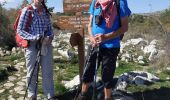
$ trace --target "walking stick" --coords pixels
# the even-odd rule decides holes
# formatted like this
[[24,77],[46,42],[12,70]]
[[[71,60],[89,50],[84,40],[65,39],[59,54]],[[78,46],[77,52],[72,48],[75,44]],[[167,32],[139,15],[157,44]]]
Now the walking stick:
[[90,45],[92,47],[88,47],[90,48],[87,59],[86,60],[83,73],[84,76],[85,71],[86,73],[88,63],[89,63],[90,58],[92,53],[94,49],[95,48]]
[[[25,92],[24,99],[22,100],[25,100],[28,90],[29,85],[30,86],[32,78],[34,72],[36,67],[38,66],[37,70],[38,68],[39,70],[39,62],[38,62],[40,58],[39,56],[38,58],[39,53],[40,52],[38,52],[36,61],[32,72],[31,75],[28,85]],[[38,69],[37,72],[38,74]],[[38,80],[38,79],[37,78],[37,80]],[[37,85],[37,84],[36,83],[36,85]],[[36,87],[37,89],[37,86]]]
[[93,94],[92,100],[95,100],[96,94],[96,83],[97,71],[99,64],[99,46],[97,46],[96,49],[97,49],[96,54],[97,52],[96,63],[95,70],[94,81]]
[[[90,47],[88,49],[86,60],[84,66],[83,72],[82,76],[83,76],[87,69],[87,66],[90,59],[90,57],[94,49],[95,48],[90,45]],[[74,98],[74,100],[76,100],[76,98],[78,95],[78,91],[81,87],[81,84],[78,88],[77,92]]]
[[25,92],[24,99],[22,100],[25,100],[28,90],[29,87],[31,83],[32,77],[34,73],[36,66],[37,68],[37,77],[36,82],[35,93],[35,95],[37,91],[38,81],[39,68],[40,64],[41,52],[42,43],[44,39],[47,34],[47,32],[46,30],[41,38],[40,36],[40,38],[37,42],[36,47],[38,50],[36,61],[32,72],[31,75],[28,85]]

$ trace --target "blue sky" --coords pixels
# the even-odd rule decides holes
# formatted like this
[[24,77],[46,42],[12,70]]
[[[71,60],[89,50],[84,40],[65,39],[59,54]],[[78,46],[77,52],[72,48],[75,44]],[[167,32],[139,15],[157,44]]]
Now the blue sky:
[[[132,13],[146,13],[150,12],[159,11],[170,7],[170,0],[127,0],[128,2],[129,8],[131,9]],[[55,7],[55,12],[62,12],[63,10],[63,3],[62,5],[63,0],[47,0],[48,2],[48,6],[53,7]],[[19,4],[20,4],[22,0],[6,0],[8,3],[4,6],[7,8],[13,8],[19,6]],[[0,0],[1,3],[4,0]],[[29,2],[32,0],[28,0]]]

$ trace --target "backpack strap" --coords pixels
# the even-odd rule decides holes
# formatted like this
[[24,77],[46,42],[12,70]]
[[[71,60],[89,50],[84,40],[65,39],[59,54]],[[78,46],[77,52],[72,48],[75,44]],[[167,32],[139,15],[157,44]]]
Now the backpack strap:
[[119,21],[119,27],[121,27],[121,22],[120,9],[120,0],[115,0],[117,8],[117,12]]
[[32,5],[28,5],[27,8],[29,11],[30,9],[28,19],[26,23],[25,31],[29,32],[28,31],[28,29],[31,24],[32,20],[33,16],[32,18],[33,10],[33,6]]
[[94,15],[95,5],[97,0],[94,0],[94,2],[93,13]]
[[[28,31],[28,29],[32,21],[33,8],[32,5],[28,5],[27,8],[29,10],[30,10],[28,18],[28,21],[26,23],[25,31]],[[13,27],[14,31],[17,31],[18,24],[21,16],[22,10],[22,8],[18,13],[18,15],[14,23]]]
[[[122,25],[121,24],[121,22],[120,9],[120,0],[115,0],[116,2],[117,7],[117,11],[119,23],[119,29]],[[124,33],[120,34],[120,40],[122,40],[124,36]]]

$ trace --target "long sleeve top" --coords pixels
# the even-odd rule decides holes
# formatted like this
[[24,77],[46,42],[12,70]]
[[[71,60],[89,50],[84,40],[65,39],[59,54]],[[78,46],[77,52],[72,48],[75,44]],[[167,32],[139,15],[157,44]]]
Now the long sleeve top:
[[33,8],[33,11],[31,12],[32,14],[32,21],[28,29],[28,33],[26,30],[25,32],[26,24],[27,22],[29,17],[28,17],[30,13],[30,10],[26,7],[22,9],[22,11],[18,25],[17,30],[18,34],[24,39],[28,40],[32,40],[37,34],[41,34],[40,35],[44,34],[45,31],[47,31],[47,35],[51,37],[55,36],[54,35],[52,30],[52,26],[50,18],[50,15],[46,13],[45,9],[43,9],[43,11],[41,15],[38,14],[38,10],[37,9],[34,5],[35,4],[31,4]]

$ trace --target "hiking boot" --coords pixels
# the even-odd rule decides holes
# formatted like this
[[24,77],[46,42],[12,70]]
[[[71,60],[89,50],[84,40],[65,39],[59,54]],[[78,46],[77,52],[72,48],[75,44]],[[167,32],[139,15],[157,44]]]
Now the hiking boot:
[[86,100],[86,96],[84,96],[80,93],[76,100]]
[[56,96],[52,97],[49,99],[47,100],[58,100]]

